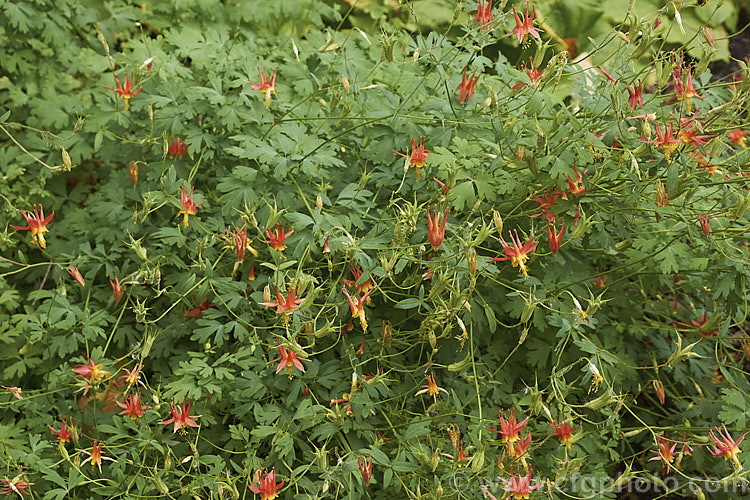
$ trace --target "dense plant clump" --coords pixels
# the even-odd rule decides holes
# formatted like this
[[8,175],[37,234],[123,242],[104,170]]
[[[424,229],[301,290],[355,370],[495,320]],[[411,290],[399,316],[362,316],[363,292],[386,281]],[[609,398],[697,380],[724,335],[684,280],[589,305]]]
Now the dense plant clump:
[[636,482],[650,491],[692,498],[735,498],[750,469],[747,447],[749,247],[748,62],[731,80],[710,82],[711,58],[726,58],[726,2],[717,6],[630,2],[613,27],[582,43],[566,38],[550,4],[456,1],[440,28],[421,32],[424,2],[384,2],[396,17],[366,1],[359,8],[311,0],[267,2],[167,1],[142,4],[36,0],[0,3],[4,44],[0,50],[1,213],[0,228],[0,495],[40,498],[613,498]]

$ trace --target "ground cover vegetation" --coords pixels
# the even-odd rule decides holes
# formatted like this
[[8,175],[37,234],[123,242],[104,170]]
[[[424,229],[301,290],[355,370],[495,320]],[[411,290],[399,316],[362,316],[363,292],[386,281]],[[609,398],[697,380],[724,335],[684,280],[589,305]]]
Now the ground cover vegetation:
[[[0,2],[0,176],[0,494],[24,498],[615,498],[639,479],[651,498],[736,498],[750,468],[745,433],[748,416],[748,211],[750,204],[747,138],[748,60],[729,61],[729,33],[736,32],[740,5],[729,2],[529,3],[481,2],[371,2],[170,0],[150,3],[27,0]],[[736,72],[712,81],[709,66],[714,59],[732,62]]]

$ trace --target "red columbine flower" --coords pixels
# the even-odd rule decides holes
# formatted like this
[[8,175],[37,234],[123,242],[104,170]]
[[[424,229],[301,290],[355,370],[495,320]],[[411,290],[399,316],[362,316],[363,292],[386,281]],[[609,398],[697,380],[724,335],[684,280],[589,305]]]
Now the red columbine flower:
[[561,443],[561,444],[565,445],[568,450],[572,449],[574,439],[573,432],[580,428],[580,425],[575,427],[571,429],[568,420],[563,422],[550,422],[549,425],[553,430],[555,435],[557,435]]
[[515,236],[509,231],[513,247],[509,246],[502,237],[498,238],[502,245],[506,256],[501,258],[491,258],[491,260],[500,261],[510,260],[513,267],[519,267],[519,271],[525,276],[528,276],[525,263],[529,258],[528,254],[534,251],[538,244],[533,242],[534,239],[533,234],[528,241],[521,245],[520,239],[516,230],[514,230]]
[[677,96],[678,100],[683,99],[685,100],[688,113],[691,111],[691,98],[696,97],[703,100],[703,97],[697,94],[694,88],[694,85],[691,73],[692,69],[688,69],[687,82],[681,96],[678,92]]
[[97,382],[110,375],[108,372],[102,369],[103,365],[99,364],[95,364],[91,358],[86,357],[89,361],[88,365],[81,364],[76,366],[72,371],[80,375],[85,378],[90,382]]
[[748,132],[745,130],[735,129],[727,133],[727,137],[734,146],[740,146],[744,149],[747,148],[746,141],[746,136]]
[[627,90],[629,94],[629,99],[628,99],[630,107],[634,110],[638,105],[643,109],[642,86],[642,82],[639,80],[636,85],[636,81],[635,80],[630,84],[634,86],[632,92],[629,86]]
[[265,94],[265,102],[267,107],[271,106],[270,105],[271,99],[271,93],[275,94],[275,82],[277,73],[277,69],[275,68],[272,74],[270,79],[267,78],[265,72],[265,68],[261,71],[261,67],[258,67],[258,71],[260,76],[260,83],[255,83],[248,80],[247,83],[251,83],[254,90],[258,90]]
[[445,226],[449,212],[449,208],[446,208],[444,216],[439,226],[438,223],[439,221],[437,208],[434,212],[434,216],[430,217],[430,207],[428,206],[427,214],[428,218],[428,239],[433,249],[436,250],[442,245],[445,231]]
[[305,370],[304,365],[302,365],[301,361],[309,361],[309,359],[300,357],[296,352],[280,345],[278,346],[280,357],[269,362],[272,363],[279,361],[276,371],[276,374],[280,373],[282,370],[286,369],[290,379],[291,379],[294,366],[304,374]]
[[54,212],[45,218],[43,208],[41,204],[38,205],[34,204],[34,212],[33,216],[29,215],[26,211],[19,210],[26,220],[28,225],[26,227],[16,226],[10,226],[14,229],[19,230],[30,230],[32,237],[32,243],[43,249],[46,248],[46,242],[43,234],[50,231],[46,227],[54,216]]
[[[522,62],[521,69],[526,72],[530,79],[532,84],[536,85],[539,80],[544,73],[544,71],[538,69],[534,66],[533,57],[530,57],[530,64],[528,70],[525,63],[526,62]],[[528,85],[524,82],[520,82],[510,88],[512,90],[516,90],[524,87]]]
[[186,312],[185,315],[187,317],[197,317],[201,315],[204,311],[211,307],[215,307],[215,304],[211,303],[207,300],[202,302],[196,302],[197,307]]
[[531,487],[531,480],[533,471],[530,467],[527,476],[522,476],[519,470],[517,477],[513,473],[513,468],[511,467],[510,471],[511,473],[510,480],[501,479],[506,484],[505,491],[509,493],[508,499],[512,498],[516,500],[528,499],[532,491],[542,486],[543,483],[539,483]]
[[196,428],[200,426],[192,419],[201,417],[200,415],[196,416],[191,416],[190,413],[191,401],[188,399],[184,399],[180,409],[174,402],[171,405],[172,418],[158,423],[166,426],[167,425],[174,422],[174,428],[173,433],[175,433],[179,430],[183,433],[187,432],[184,428],[188,426]]
[[[574,162],[574,172],[576,176],[576,181],[574,182],[570,177],[566,175],[566,177],[569,187],[569,193],[575,196],[579,197],[584,194],[585,194],[586,190],[585,186],[583,183],[583,176],[579,172]],[[567,193],[563,193],[562,196],[563,199],[567,199]],[[587,174],[588,170],[586,170],[583,175]]]
[[270,245],[272,249],[282,253],[285,248],[284,242],[286,238],[293,234],[294,230],[284,233],[284,226],[283,222],[277,222],[275,228],[275,232],[270,230],[266,230],[266,234],[268,238],[268,241],[261,240],[261,241]]
[[109,280],[112,288],[113,298],[117,304],[122,298],[124,293],[124,289],[121,285],[117,276],[116,275],[114,281],[110,278]]
[[705,311],[704,311],[701,317],[700,321],[695,320],[691,320],[691,324],[697,328],[700,334],[704,338],[719,334],[719,330],[714,330],[708,331],[704,328],[707,321],[707,315]]
[[715,443],[715,449],[709,449],[709,451],[713,456],[722,455],[725,460],[732,460],[734,468],[737,470],[741,470],[742,466],[737,457],[737,456],[741,451],[739,447],[746,434],[744,434],[735,442],[726,428],[725,424],[722,424],[723,430],[723,435],[720,427],[715,427],[721,440],[717,438],[713,431],[710,431],[709,436]]
[[477,4],[477,13],[473,23],[479,22],[483,29],[489,29],[489,24],[492,22],[493,18],[491,11],[492,7],[492,0],[489,0],[489,2],[485,7],[484,0],[480,0]]
[[537,30],[533,27],[534,11],[534,8],[529,16],[529,3],[527,0],[525,20],[522,21],[517,13],[514,5],[512,7],[516,23],[515,28],[507,35],[509,36],[516,34],[519,43],[524,42],[529,34],[538,40],[542,40]]
[[368,305],[371,301],[368,292],[378,286],[377,283],[371,278],[363,282],[359,285],[356,285],[360,280],[364,272],[357,266],[349,266],[350,272],[352,273],[353,279],[352,280],[342,279],[342,282],[351,287],[356,287],[357,293],[364,293],[367,295],[366,302]]
[[710,216],[707,214],[699,214],[698,217],[699,222],[702,229],[705,235],[705,236],[709,237],[710,227]]
[[258,486],[254,486],[248,485],[248,487],[253,493],[261,495],[261,500],[272,500],[278,497],[278,490],[282,488],[284,484],[284,479],[277,485],[276,478],[275,469],[267,473],[265,469],[261,469],[255,474],[256,479],[252,483],[258,482]]
[[138,362],[132,370],[124,369],[125,375],[119,377],[125,379],[128,388],[138,385],[145,387],[145,385],[141,379],[141,372],[143,365]]
[[426,393],[433,397],[433,398],[436,403],[436,399],[440,392],[441,391],[448,394],[448,391],[443,388],[439,387],[436,383],[434,374],[424,374],[427,380],[427,384],[422,386],[421,385],[422,389],[415,394],[420,395]]
[[425,139],[420,136],[420,142],[418,146],[413,138],[411,138],[411,142],[412,150],[410,155],[407,155],[394,150],[395,154],[405,157],[409,162],[409,167],[415,167],[417,181],[420,177],[420,170],[426,163],[430,150],[425,150]]
[[277,301],[266,301],[262,303],[264,306],[277,308],[277,314],[282,314],[284,321],[288,321],[288,315],[292,312],[297,309],[304,299],[296,299],[296,294],[297,290],[296,286],[294,287],[290,283],[286,299],[281,294],[277,286]]
[[100,441],[94,440],[91,451],[83,450],[78,450],[89,455],[89,458],[85,459],[81,464],[82,465],[90,461],[93,469],[93,467],[97,466],[101,474],[101,468],[102,460],[107,460],[114,461],[114,459],[107,457],[102,457],[102,444]]
[[456,90],[460,91],[459,92],[459,102],[463,103],[471,99],[472,96],[475,91],[475,86],[478,80],[481,75],[481,73],[474,78],[474,72],[469,76],[468,81],[466,75],[468,67],[465,67],[462,80]]
[[344,285],[343,290],[349,302],[352,318],[359,318],[363,331],[367,331],[368,324],[365,315],[365,311],[364,307],[366,302],[369,298],[370,294],[374,291],[374,287],[370,289],[361,297],[357,292],[356,302],[352,298],[345,286]]
[[184,214],[183,223],[184,226],[187,227],[189,222],[188,217],[197,213],[197,209],[205,203],[205,201],[195,206],[193,199],[193,195],[194,187],[191,187],[190,195],[188,199],[186,187],[183,187],[181,191],[180,200],[184,210],[180,210],[178,214]]
[[532,440],[532,436],[530,432],[528,432],[525,438],[522,435],[519,439],[515,444],[511,443],[507,443],[508,455],[516,461],[520,461],[524,464],[526,464],[526,458],[528,455],[528,450]]
[[85,286],[85,281],[77,267],[78,266],[72,266],[67,269],[67,271],[81,286]]
[[16,493],[20,496],[27,494],[31,494],[26,489],[34,484],[26,481],[22,478],[22,469],[19,469],[19,472],[17,476],[11,479],[6,477],[0,479],[0,494],[4,495],[5,494]]
[[549,211],[555,204],[555,200],[561,196],[559,192],[548,193],[543,193],[541,198],[535,195],[533,199],[539,203],[541,211],[535,214],[531,215],[532,218],[537,217],[544,214],[548,222],[555,222],[555,215],[550,213]]
[[106,89],[111,90],[118,94],[118,97],[124,99],[124,109],[126,112],[129,108],[129,99],[138,94],[142,92],[142,87],[133,92],[132,88],[134,83],[134,77],[127,78],[129,74],[125,73],[125,82],[124,87],[116,74],[114,75],[117,85],[116,89],[111,87],[103,86]]
[[365,485],[369,485],[372,475],[372,458],[370,454],[369,458],[369,462],[363,455],[358,458],[358,464],[361,472],[362,478],[365,484]]
[[168,150],[170,157],[176,156],[181,159],[182,156],[188,152],[187,144],[182,143],[179,137],[175,137],[170,144]]
[[661,130],[658,123],[653,124],[657,135],[657,139],[654,144],[663,149],[663,153],[668,163],[671,162],[670,157],[671,153],[677,148],[680,143],[681,142],[674,137],[673,128],[673,124],[670,122],[664,126],[664,131]]
[[678,442],[670,443],[668,439],[668,435],[656,436],[656,444],[658,449],[651,452],[657,454],[648,461],[654,461],[658,460],[663,461],[665,473],[669,474],[671,464],[673,463],[676,456],[675,450]]
[[16,398],[20,400],[24,397],[21,395],[22,389],[18,387],[17,387],[0,386],[1,387],[11,392],[12,395]]
[[126,399],[124,404],[117,401],[117,405],[124,409],[120,414],[129,416],[133,420],[143,416],[143,410],[152,408],[149,406],[142,406],[141,399],[139,394],[130,394]]
[[498,411],[498,416],[500,423],[501,429],[500,431],[489,428],[486,429],[496,433],[501,434],[503,443],[515,443],[519,438],[519,434],[525,427],[528,420],[528,417],[520,422],[517,422],[515,413],[515,409],[511,409],[509,413],[509,417],[506,422],[503,409]]
[[52,426],[48,425],[48,428],[57,436],[60,443],[64,444],[72,439],[72,433],[69,427],[67,426],[65,418],[63,417],[60,430],[55,430]]
[[562,238],[564,234],[565,230],[565,222],[563,222],[561,230],[557,233],[554,223],[548,223],[547,231],[550,250],[554,256],[559,249],[561,244]]
[[[251,246],[250,241],[247,236],[247,230],[245,226],[240,229],[232,222],[233,231],[225,230],[227,234],[225,238],[226,244],[230,246],[234,245],[237,258],[239,264],[244,263],[245,254],[248,249],[254,257],[258,257],[258,251]],[[236,270],[235,268],[233,275]]]

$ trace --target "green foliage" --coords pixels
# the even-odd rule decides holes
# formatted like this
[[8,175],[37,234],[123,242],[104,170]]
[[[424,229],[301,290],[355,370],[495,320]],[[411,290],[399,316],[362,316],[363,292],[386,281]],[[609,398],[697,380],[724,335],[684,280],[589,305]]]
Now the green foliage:
[[[490,25],[474,24],[474,2],[364,2],[359,10],[316,0],[261,2],[176,1],[145,3],[4,1],[0,55],[0,156],[2,219],[0,238],[0,434],[1,492],[12,486],[38,498],[193,497],[246,498],[271,469],[284,484],[279,498],[439,498],[478,498],[484,486],[498,496],[511,472],[530,464],[534,480],[556,477],[532,496],[615,498],[615,487],[598,482],[628,470],[629,477],[648,478],[662,473],[664,439],[681,449],[668,469],[685,483],[676,494],[690,496],[690,485],[719,486],[722,477],[745,478],[747,453],[715,458],[709,431],[723,424],[736,440],[747,423],[748,160],[744,136],[750,79],[713,83],[703,70],[723,49],[710,50],[699,28],[731,23],[736,12],[728,1],[704,17],[696,6],[683,6],[683,24],[690,41],[671,37],[675,27],[654,27],[655,15],[674,15],[674,7],[632,2],[621,14],[609,5],[561,4],[561,19],[540,19],[556,5],[537,5],[543,40],[515,43],[513,10],[496,5]],[[513,409],[533,438],[524,458],[500,431]],[[558,44],[580,17],[591,56],[572,59]],[[360,23],[363,14],[384,23],[380,31]],[[549,428],[569,423],[573,441]],[[643,81],[642,106],[628,98]],[[480,75],[475,90],[464,87],[471,73]],[[570,484],[582,475],[597,484]],[[73,432],[61,440],[63,421]],[[550,241],[562,229],[558,250]],[[106,459],[97,467],[96,446]],[[366,463],[374,463],[368,485]]]

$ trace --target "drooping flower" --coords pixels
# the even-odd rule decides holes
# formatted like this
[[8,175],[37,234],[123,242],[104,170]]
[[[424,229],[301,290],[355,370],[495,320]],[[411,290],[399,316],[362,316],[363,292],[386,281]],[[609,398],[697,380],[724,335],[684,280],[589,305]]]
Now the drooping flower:
[[132,370],[124,369],[125,374],[120,377],[121,379],[125,379],[128,389],[137,385],[145,386],[144,382],[141,379],[141,371],[143,367],[142,363],[137,363]]
[[327,235],[323,246],[323,253],[326,254],[330,254],[331,250],[330,249],[330,242],[329,244],[330,235]]
[[463,103],[471,99],[472,96],[475,91],[475,86],[477,82],[481,75],[481,73],[474,78],[474,72],[469,76],[467,81],[467,71],[468,67],[465,67],[464,69],[462,81],[458,86],[456,90],[460,91],[459,92],[459,102]]
[[547,229],[550,252],[555,255],[559,249],[561,244],[562,238],[564,234],[565,230],[565,223],[564,220],[561,229],[558,234],[556,230],[555,224],[553,222],[552,224],[548,223]]
[[432,374],[424,374],[427,380],[427,384],[422,386],[422,389],[415,394],[420,395],[426,393],[433,397],[433,398],[436,403],[436,399],[440,392],[441,391],[448,394],[448,391],[443,388],[439,387],[436,382],[434,373]]
[[369,485],[372,475],[372,467],[373,467],[371,454],[369,460],[362,456],[358,457],[358,462],[359,468],[361,472],[362,478],[365,484],[365,485]]
[[531,487],[531,480],[533,471],[530,467],[527,476],[522,476],[519,470],[517,477],[513,473],[513,469],[511,466],[510,473],[511,471],[510,480],[501,479],[507,486],[503,489],[510,494],[507,498],[517,500],[528,499],[532,491],[542,486],[541,482]]
[[508,456],[512,458],[516,461],[521,461],[525,466],[526,462],[526,458],[528,457],[528,450],[530,446],[532,439],[532,435],[529,431],[526,436],[527,437],[520,436],[516,443],[507,443]]
[[[584,194],[585,194],[586,190],[585,186],[583,182],[583,176],[587,174],[588,170],[584,171],[583,175],[577,170],[577,167],[574,162],[573,168],[576,176],[576,181],[574,181],[566,174],[565,176],[567,180],[569,188],[568,192],[572,195],[579,197]],[[563,193],[562,196],[563,199],[567,199],[567,193]]]
[[[350,265],[349,269],[352,274],[353,280],[343,279],[342,278],[342,282],[351,287],[356,287],[357,293],[363,293],[367,294],[368,291],[377,287],[377,283],[371,277],[358,285],[357,284],[360,280],[363,274],[363,272],[359,266],[354,266]],[[368,305],[371,301],[371,300],[368,296],[367,301]]]
[[90,461],[93,469],[93,467],[97,466],[101,474],[101,470],[102,460],[107,460],[114,461],[114,458],[106,457],[102,456],[102,445],[101,441],[94,440],[91,451],[83,450],[78,450],[90,456],[86,459],[80,464],[82,465]]
[[188,399],[184,399],[180,408],[173,402],[171,405],[172,418],[158,423],[162,425],[174,424],[173,434],[180,430],[182,434],[186,432],[185,427],[189,426],[196,428],[200,426],[192,419],[201,417],[200,415],[196,416],[191,416],[190,413],[191,401]]
[[275,82],[277,74],[277,68],[275,68],[269,80],[266,76],[265,67],[262,71],[258,66],[258,70],[260,78],[260,83],[255,83],[248,80],[245,83],[251,83],[254,90],[261,91],[265,96],[265,102],[267,107],[270,107],[271,98],[271,94],[275,94]]
[[713,441],[715,445],[714,449],[708,449],[713,456],[722,455],[725,460],[732,460],[734,468],[737,470],[741,470],[742,466],[738,459],[737,455],[741,452],[739,446],[747,433],[743,434],[738,441],[734,441],[726,428],[726,424],[722,424],[723,431],[717,427],[714,427],[721,439],[717,438],[713,431],[709,431],[709,436]]
[[287,297],[284,298],[277,286],[277,301],[266,301],[261,304],[267,307],[277,307],[276,314],[282,314],[284,321],[288,321],[288,315],[298,308],[304,299],[296,299],[297,287],[290,284],[287,291]]
[[182,142],[179,137],[175,137],[171,142],[168,148],[168,151],[171,157],[176,157],[180,158],[189,151],[187,145]]
[[554,222],[556,217],[555,215],[550,213],[550,209],[555,205],[555,200],[562,195],[557,191],[550,193],[543,193],[541,197],[535,195],[533,199],[540,204],[540,209],[541,211],[535,214],[531,215],[532,218],[537,217],[544,214],[548,222]]
[[746,130],[738,129],[734,129],[727,133],[727,137],[734,146],[740,146],[744,149],[747,148],[746,141],[747,140],[746,136],[749,132]]
[[196,302],[196,307],[186,312],[185,315],[187,317],[197,317],[201,315],[204,311],[211,307],[215,307],[215,304],[211,303],[207,300],[202,302]]
[[183,223],[184,226],[187,227],[189,222],[188,219],[190,215],[194,215],[197,213],[197,209],[205,203],[205,201],[195,206],[193,199],[193,195],[194,187],[191,187],[190,195],[188,199],[187,191],[184,186],[181,191],[180,199],[184,210],[180,210],[178,214],[184,214]]
[[303,373],[305,372],[304,364],[302,365],[301,361],[309,361],[309,359],[301,357],[296,352],[281,345],[278,346],[280,357],[269,362],[272,363],[279,361],[276,371],[276,374],[280,373],[282,370],[286,369],[289,376],[291,378],[294,366]]
[[[540,70],[536,68],[533,61],[533,57],[530,57],[530,63],[527,69],[525,62],[521,62],[521,69],[526,72],[533,85],[536,85],[544,73],[544,70]],[[515,85],[511,87],[511,90],[517,90],[524,87],[528,85],[528,84],[524,82],[520,82]]]
[[668,163],[671,162],[670,155],[680,145],[680,141],[674,137],[673,124],[670,122],[664,125],[664,131],[661,130],[658,123],[653,124],[657,135],[657,139],[654,143],[656,146],[663,149],[663,153]]
[[248,485],[248,488],[255,494],[261,494],[261,500],[272,500],[278,497],[278,491],[284,486],[284,479],[280,483],[276,483],[276,478],[275,469],[267,473],[265,469],[260,469],[255,476],[256,478],[253,482],[253,484],[258,483],[258,486]]
[[78,266],[72,266],[67,269],[67,271],[81,286],[85,286],[85,281],[77,267]]
[[636,85],[636,81],[635,80],[630,84],[634,86],[632,92],[629,86],[627,89],[629,96],[628,102],[631,109],[635,110],[639,106],[643,109],[642,86],[642,82],[639,80]]
[[359,318],[363,331],[367,332],[368,325],[365,314],[364,306],[369,297],[374,290],[374,287],[368,290],[364,295],[360,296],[359,291],[357,294],[356,301],[352,298],[345,286],[344,285],[343,291],[346,296],[349,303],[352,318]]
[[17,387],[0,386],[4,389],[8,390],[14,397],[20,400],[24,397],[21,395],[22,389],[18,387]]
[[18,230],[30,230],[32,237],[32,243],[42,249],[46,248],[46,241],[44,237],[44,233],[49,232],[47,226],[54,216],[54,211],[45,219],[43,208],[41,204],[38,205],[34,204],[34,212],[33,216],[29,215],[26,211],[19,210],[26,220],[28,225],[24,227],[11,225],[11,228]]
[[57,436],[60,443],[64,444],[72,439],[72,433],[69,427],[67,426],[65,417],[64,419],[63,417],[60,430],[55,430],[52,426],[48,425],[48,428]]
[[716,330],[707,330],[705,326],[707,322],[707,314],[705,310],[701,317],[700,321],[695,320],[691,320],[691,324],[698,329],[700,335],[704,338],[710,337],[714,335],[718,335],[720,331]]
[[284,223],[283,222],[277,222],[274,231],[270,230],[266,230],[266,234],[268,238],[266,241],[262,240],[261,241],[270,245],[272,249],[276,250],[283,255],[283,250],[287,247],[284,244],[286,238],[293,234],[294,230],[286,232],[284,230]]
[[515,231],[515,236],[509,231],[510,236],[513,247],[509,246],[502,237],[498,238],[502,245],[506,256],[501,258],[491,258],[491,260],[500,261],[510,260],[513,267],[519,267],[519,271],[525,276],[528,276],[525,264],[529,258],[529,254],[535,250],[538,244],[533,242],[534,238],[533,235],[522,245],[516,229]]
[[414,166],[417,180],[420,178],[420,170],[426,163],[430,150],[425,150],[425,139],[420,136],[420,142],[418,146],[413,138],[411,138],[411,154],[409,155],[395,151],[396,154],[406,158],[409,163],[409,169]]
[[[258,251],[252,247],[247,235],[247,230],[244,225],[240,229],[232,222],[233,231],[229,230],[225,230],[227,235],[225,240],[228,246],[234,246],[238,263],[242,265],[247,251],[249,250],[254,257],[258,257]],[[236,267],[232,274],[237,271],[236,270]]]
[[434,216],[430,217],[430,207],[428,206],[427,214],[428,218],[428,239],[433,249],[436,250],[441,246],[444,238],[445,226],[449,212],[449,208],[446,208],[444,216],[439,226],[438,223],[439,221],[437,208],[434,212]]
[[130,418],[134,420],[144,415],[143,410],[152,408],[149,406],[142,406],[141,398],[139,394],[131,394],[127,396],[124,404],[117,401],[118,406],[124,409],[120,414],[129,416]]
[[528,35],[530,35],[539,40],[542,40],[538,32],[533,26],[533,22],[535,13],[533,8],[530,16],[529,13],[529,3],[527,0],[525,19],[522,21],[515,9],[515,5],[512,7],[516,23],[516,25],[512,31],[507,35],[509,36],[516,35],[519,43],[525,42]]
[[498,411],[498,416],[501,428],[499,431],[491,428],[486,429],[499,434],[502,436],[501,441],[507,444],[507,443],[514,444],[519,438],[519,434],[525,427],[528,420],[528,417],[520,422],[517,422],[515,411],[515,409],[511,409],[509,413],[509,417],[506,422],[503,409]]
[[474,22],[475,23],[479,22],[482,28],[486,30],[490,28],[490,25],[493,19],[492,12],[492,0],[489,0],[488,4],[484,6],[484,0],[480,0],[477,4],[477,13],[475,17]]
[[89,361],[88,365],[83,364],[77,365],[72,371],[82,376],[90,382],[97,382],[109,376],[109,372],[102,369],[103,365],[101,364],[95,364],[91,358],[86,357]]
[[568,450],[571,450],[574,440],[573,432],[580,428],[580,425],[575,427],[571,429],[569,421],[565,421],[561,422],[554,421],[549,423],[549,425],[553,430],[555,435],[557,435],[559,439],[561,444],[565,445]]
[[[686,82],[684,89],[681,93],[681,96],[679,90],[677,94],[677,99],[680,100],[685,99],[686,107],[688,114],[691,110],[691,98],[696,97],[700,99],[704,99],[695,90],[691,72],[693,68],[689,68],[688,71]],[[682,85],[680,85],[680,90],[682,89]],[[677,90],[677,84],[676,87]]]
[[103,86],[104,88],[115,92],[118,96],[124,100],[124,109],[126,112],[129,108],[129,99],[142,92],[142,88],[139,88],[133,92],[134,76],[129,78],[127,73],[124,74],[125,85],[123,85],[116,74],[114,75],[117,85],[117,89],[106,86]]
[[115,276],[114,281],[110,278],[109,280],[112,288],[113,298],[117,304],[122,298],[124,293],[124,289],[121,285],[117,276]]
[[656,440],[657,450],[651,451],[657,455],[648,460],[651,461],[663,461],[665,473],[669,473],[676,456],[675,450],[678,442],[671,443],[668,439],[668,435],[663,436],[656,436]]
[[30,494],[27,490],[28,487],[34,485],[34,483],[30,483],[23,479],[22,474],[22,469],[19,469],[18,475],[11,479],[7,477],[0,478],[0,495],[15,493],[20,496]]

